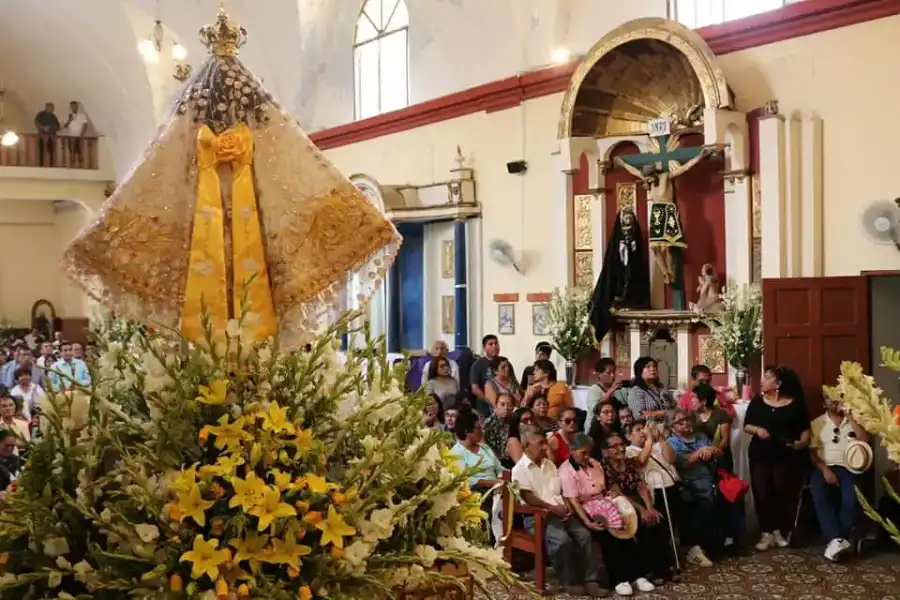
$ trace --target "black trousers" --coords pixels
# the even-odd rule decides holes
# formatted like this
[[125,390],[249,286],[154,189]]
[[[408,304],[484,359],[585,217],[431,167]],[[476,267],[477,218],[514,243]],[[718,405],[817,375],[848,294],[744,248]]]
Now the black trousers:
[[[38,141],[39,159],[39,166],[53,166],[54,162],[55,148],[55,140],[56,136],[44,135],[39,135]],[[45,155],[48,158],[45,165]]]
[[618,539],[607,531],[594,533],[594,536],[601,548],[610,586],[614,587],[621,583],[631,583],[642,577],[652,578],[658,576],[663,576],[673,567],[673,557],[668,536],[666,521],[652,525],[641,523],[634,538],[628,539]]
[[760,531],[764,533],[771,533],[777,530],[786,536],[792,531],[800,492],[808,475],[806,467],[796,461],[750,461],[751,485]]

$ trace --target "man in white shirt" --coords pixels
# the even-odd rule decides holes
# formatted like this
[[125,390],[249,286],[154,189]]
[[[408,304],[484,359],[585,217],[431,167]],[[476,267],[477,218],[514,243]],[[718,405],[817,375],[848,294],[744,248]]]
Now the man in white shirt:
[[88,120],[86,116],[80,109],[80,103],[73,100],[70,104],[70,113],[63,129],[64,134],[70,138],[69,143],[69,149],[74,163],[79,166],[83,159],[81,151],[81,142],[80,138],[84,136],[88,124]]
[[[556,467],[548,457],[547,439],[539,429],[529,427],[522,430],[521,436],[524,446],[524,454],[511,471],[512,481],[519,485],[522,498],[527,505],[547,510],[549,514],[546,520],[545,539],[547,555],[554,565],[555,571],[570,596],[584,596],[603,597],[609,594],[598,585],[599,569],[593,554],[591,533],[571,511],[562,496],[561,484]],[[525,517],[525,527],[533,532],[534,522],[532,517]]]
[[[450,374],[458,383],[460,379],[458,364],[453,360],[448,358],[449,352],[449,348],[446,342],[442,340],[438,340],[434,342],[431,353],[432,358],[442,357],[447,358],[450,365]],[[422,384],[425,385],[428,381],[431,362],[429,359],[424,365],[422,373]]]
[[[856,495],[857,475],[849,471],[844,464],[844,456],[847,445],[854,440],[869,443],[870,435],[841,409],[840,403],[826,400],[826,412],[811,422],[810,450],[816,467],[810,480],[810,489],[822,534],[830,541],[823,554],[828,560],[835,561],[853,547],[851,540],[859,515],[859,507]],[[836,488],[839,492],[840,502],[836,506],[831,494]]]

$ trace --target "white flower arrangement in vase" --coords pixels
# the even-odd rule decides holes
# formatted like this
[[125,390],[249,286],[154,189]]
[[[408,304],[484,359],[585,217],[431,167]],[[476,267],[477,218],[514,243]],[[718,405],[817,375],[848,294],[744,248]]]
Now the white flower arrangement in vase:
[[739,286],[730,286],[721,293],[722,305],[721,311],[705,316],[704,321],[710,329],[713,341],[722,348],[730,365],[736,369],[745,371],[751,362],[762,355],[762,294],[758,284]]
[[[574,363],[591,345],[591,334],[589,325],[590,315],[590,297],[585,291],[579,288],[567,288],[563,290],[556,288],[552,294],[548,304],[547,329],[551,346],[567,363],[567,369],[571,368],[574,372]],[[567,373],[567,379],[571,385],[572,374]]]

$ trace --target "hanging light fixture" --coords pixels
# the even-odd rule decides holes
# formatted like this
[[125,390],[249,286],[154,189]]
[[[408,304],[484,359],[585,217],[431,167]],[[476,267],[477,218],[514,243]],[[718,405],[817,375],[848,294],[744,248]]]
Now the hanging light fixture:
[[[161,19],[157,18],[155,21],[153,30],[150,36],[146,39],[140,41],[138,45],[139,52],[147,64],[159,64],[165,43],[165,30]],[[188,54],[187,49],[178,42],[173,41],[170,55],[172,60],[176,63],[180,63],[186,59]],[[157,15],[159,12],[159,0],[157,0]]]
[[19,141],[19,137],[17,133],[11,129],[7,129],[4,125],[5,89],[0,85],[0,130],[6,130],[0,137],[0,146],[9,147],[16,145]]

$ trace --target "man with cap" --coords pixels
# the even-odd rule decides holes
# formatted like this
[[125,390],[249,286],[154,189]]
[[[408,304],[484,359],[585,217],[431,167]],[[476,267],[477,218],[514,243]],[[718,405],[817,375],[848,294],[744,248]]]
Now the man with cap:
[[[846,462],[847,447],[854,442],[868,443],[870,439],[869,433],[842,409],[840,402],[825,398],[826,412],[811,422],[810,451],[815,468],[810,480],[810,489],[817,516],[823,535],[829,542],[823,554],[829,561],[837,561],[853,547],[851,540],[859,515],[859,507],[856,495],[857,476]],[[837,491],[840,499],[838,503],[833,502],[832,491]]]

